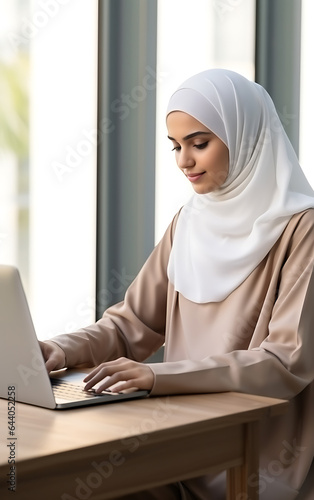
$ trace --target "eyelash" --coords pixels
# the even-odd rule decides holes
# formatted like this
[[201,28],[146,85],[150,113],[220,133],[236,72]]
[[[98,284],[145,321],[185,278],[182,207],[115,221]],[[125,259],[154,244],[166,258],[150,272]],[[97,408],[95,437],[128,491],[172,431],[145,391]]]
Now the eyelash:
[[[207,141],[201,144],[196,144],[192,147],[194,147],[200,150],[205,149],[209,142],[210,141]],[[173,148],[172,151],[176,151],[177,152],[181,150],[181,146],[177,146]]]
[[198,149],[205,149],[209,142],[210,141],[207,141],[201,144],[195,145],[193,146],[196,147]]

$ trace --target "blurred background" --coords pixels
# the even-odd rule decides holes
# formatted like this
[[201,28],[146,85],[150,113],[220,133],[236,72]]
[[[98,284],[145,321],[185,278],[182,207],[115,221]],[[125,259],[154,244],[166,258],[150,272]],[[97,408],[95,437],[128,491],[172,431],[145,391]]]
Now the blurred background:
[[119,300],[178,210],[191,194],[191,189],[176,167],[165,127],[165,112],[170,95],[183,80],[195,73],[213,67],[229,68],[263,84],[273,97],[280,117],[310,181],[314,186],[314,173],[311,146],[312,114],[314,110],[311,53],[314,35],[309,23],[314,15],[314,2],[307,0],[0,0],[0,264],[14,264],[19,268],[39,339],[46,339],[55,334],[72,331],[93,322],[106,307]]

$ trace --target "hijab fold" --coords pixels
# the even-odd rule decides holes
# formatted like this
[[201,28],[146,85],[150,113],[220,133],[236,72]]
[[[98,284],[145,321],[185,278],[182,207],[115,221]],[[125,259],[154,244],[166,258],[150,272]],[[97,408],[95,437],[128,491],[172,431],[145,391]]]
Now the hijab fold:
[[187,113],[207,127],[225,143],[229,150],[229,172],[225,183],[217,190],[207,194],[195,194],[182,209],[178,220],[168,266],[168,276],[175,289],[188,299],[197,303],[218,302],[223,300],[243,282],[269,252],[284,230],[292,215],[314,206],[314,193],[303,172],[290,142],[282,126],[272,100],[263,87],[232,71],[214,69],[197,74],[184,82],[171,97],[167,112],[180,111]]

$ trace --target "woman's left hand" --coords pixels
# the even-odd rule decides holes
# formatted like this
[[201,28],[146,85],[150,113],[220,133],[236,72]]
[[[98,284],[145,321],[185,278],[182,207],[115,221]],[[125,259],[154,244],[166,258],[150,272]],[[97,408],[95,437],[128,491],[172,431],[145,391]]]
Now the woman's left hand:
[[154,381],[154,375],[151,369],[143,363],[136,362],[127,358],[122,357],[115,360],[103,363],[93,370],[84,378],[84,382],[87,382],[84,390],[89,390],[98,384],[95,390],[98,393],[114,385],[114,391],[119,392],[127,389],[134,388],[151,391]]

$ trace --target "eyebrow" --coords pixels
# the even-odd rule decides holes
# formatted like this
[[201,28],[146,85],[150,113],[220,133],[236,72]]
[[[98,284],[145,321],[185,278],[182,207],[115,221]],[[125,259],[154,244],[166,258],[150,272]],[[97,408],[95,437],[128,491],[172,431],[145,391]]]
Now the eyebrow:
[[[196,131],[196,132],[186,135],[188,136],[183,137],[183,140],[186,141],[196,136],[201,135],[209,135],[212,133],[210,132],[200,131]],[[173,138],[169,136],[166,137],[171,140],[177,142],[176,139]]]

